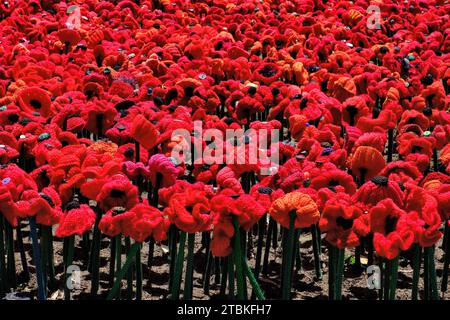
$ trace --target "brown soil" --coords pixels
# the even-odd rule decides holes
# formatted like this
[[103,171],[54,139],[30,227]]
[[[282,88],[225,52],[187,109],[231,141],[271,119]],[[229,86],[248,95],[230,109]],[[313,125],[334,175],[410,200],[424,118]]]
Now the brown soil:
[[[302,269],[294,274],[292,299],[328,299],[328,269],[327,264],[328,258],[327,249],[323,241],[321,256],[323,275],[322,279],[316,279],[315,274],[310,232],[301,234],[301,247]],[[145,244],[142,251],[143,285],[143,291],[142,300],[157,300],[169,298],[168,285],[169,274],[168,259],[166,247],[159,244],[155,245],[155,254],[151,271],[147,268],[148,250],[148,244]],[[104,237],[101,244],[100,277],[100,288],[98,296],[94,297],[90,292],[90,274],[87,270],[88,252],[80,247],[80,238],[77,238],[75,251],[74,264],[78,265],[82,271],[81,276],[82,280],[80,289],[72,291],[72,299],[105,299],[110,287],[108,280],[109,276],[109,239]],[[357,271],[351,263],[354,250],[347,250],[342,292],[344,300],[374,300],[378,298],[377,290],[367,288],[367,276],[364,264],[362,270]],[[220,284],[216,284],[215,277],[212,271],[209,295],[205,295],[202,285],[202,280],[206,263],[206,250],[200,246],[200,235],[197,235],[194,259],[194,278],[193,299],[214,299],[219,298]],[[271,248],[268,272],[267,276],[260,276],[259,281],[267,299],[278,299],[280,295],[280,286],[281,250]],[[19,254],[16,250],[16,265],[19,285],[16,290],[16,296],[27,298],[36,299],[37,293],[35,271],[31,257],[31,246],[28,236],[28,226],[24,226],[23,232],[27,257],[31,278],[28,282],[20,282],[23,277]],[[412,268],[409,261],[405,255],[400,258],[400,261],[396,299],[409,300],[411,296]],[[54,239],[54,245],[57,288],[52,288],[48,294],[48,298],[54,300],[63,298],[63,282],[62,243],[61,239]],[[442,272],[443,252],[439,243],[436,249],[436,265],[438,278],[440,282]],[[126,298],[126,280],[122,284],[121,298]],[[249,264],[254,266],[254,254],[255,249],[250,253]],[[418,288],[423,288],[423,279],[421,278]],[[449,299],[450,295],[448,291],[442,298]],[[251,296],[251,287],[248,283],[248,295]],[[423,291],[420,289],[419,296],[423,299]],[[361,260],[365,262],[366,258],[363,253]],[[122,255],[122,263],[125,259],[125,251]]]

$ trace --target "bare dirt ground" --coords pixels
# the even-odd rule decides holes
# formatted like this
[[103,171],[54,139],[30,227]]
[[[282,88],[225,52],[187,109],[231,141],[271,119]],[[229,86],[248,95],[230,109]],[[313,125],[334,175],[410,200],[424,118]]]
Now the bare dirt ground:
[[[316,279],[314,265],[311,234],[307,231],[300,236],[301,246],[302,269],[294,274],[292,298],[301,300],[316,299],[324,300],[328,299],[328,279],[327,266],[328,256],[325,240],[322,244],[321,258],[323,275],[322,279]],[[161,244],[155,245],[155,254],[151,271],[147,268],[148,250],[148,243],[142,248],[141,261],[143,272],[143,291],[142,300],[155,300],[166,299],[169,295],[168,288],[169,272],[168,255]],[[91,299],[105,299],[110,287],[109,280],[109,238],[103,238],[101,245],[100,274],[100,289],[97,296],[93,296],[90,292],[90,275],[87,270],[88,258],[88,252],[80,247],[81,241],[77,236],[74,263],[81,268],[81,288],[72,290],[72,299],[78,300]],[[376,300],[378,296],[377,290],[367,288],[366,258],[364,254],[360,257],[363,264],[362,270],[356,270],[352,262],[353,250],[347,250],[342,292],[344,300]],[[206,263],[206,250],[200,246],[201,237],[197,234],[194,264],[193,299],[214,299],[227,298],[220,296],[220,279],[215,279],[214,272],[211,272],[209,295],[205,295],[202,284]],[[271,248],[267,276],[260,276],[259,281],[267,299],[278,299],[280,295],[280,287],[281,251],[279,246],[278,250]],[[35,271],[31,256],[31,246],[28,236],[28,227],[24,226],[25,247],[31,278],[28,282],[20,283],[22,270],[19,253],[16,251],[16,268],[19,282],[15,296],[27,299],[36,299],[37,291]],[[411,298],[412,269],[406,253],[400,259],[398,282],[398,288],[396,294],[396,299],[407,300]],[[61,239],[55,239],[54,244],[57,287],[51,288],[47,299],[55,300],[63,298],[63,278],[62,243]],[[439,285],[442,272],[443,253],[440,242],[436,248],[436,263]],[[126,280],[122,284],[121,298],[126,298]],[[254,265],[254,253],[255,249],[250,253],[249,264]],[[449,291],[442,296],[445,300],[450,298]],[[251,287],[248,283],[248,295],[251,296]],[[419,298],[423,298],[423,291],[419,290]],[[419,288],[423,288],[423,279],[421,278]],[[123,251],[122,262],[126,259]]]

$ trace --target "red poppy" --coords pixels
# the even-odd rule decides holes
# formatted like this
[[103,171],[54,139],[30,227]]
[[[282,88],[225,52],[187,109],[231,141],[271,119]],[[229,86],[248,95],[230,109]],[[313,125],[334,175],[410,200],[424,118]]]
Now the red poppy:
[[59,221],[59,225],[55,232],[55,236],[62,238],[74,235],[82,235],[87,231],[91,229],[95,221],[96,216],[95,212],[87,205],[83,204],[80,205],[77,201],[69,204],[70,208],[67,213],[62,213]]
[[123,229],[123,236],[129,236],[136,241],[142,242],[151,236],[157,241],[164,241],[167,237],[167,232],[171,222],[166,218],[164,216],[162,212],[146,203],[141,203],[132,208],[129,212],[129,215],[124,222]]
[[385,199],[390,199],[398,206],[403,207],[403,193],[398,183],[387,178],[383,176],[376,176],[369,181],[362,185],[354,195],[353,198],[357,201],[369,206],[373,206]]
[[386,199],[381,201],[369,210],[370,222],[370,226],[371,230],[374,234],[373,242],[377,254],[391,260],[398,256],[400,252],[408,249],[414,242],[414,233],[407,227],[405,227],[405,220],[408,220],[408,214],[397,206],[391,199]]
[[344,193],[339,193],[334,197],[326,202],[319,223],[320,230],[326,234],[325,239],[334,246],[339,248],[354,247],[358,246],[360,243],[359,238],[368,234],[369,230],[369,219],[368,215],[363,213],[362,209],[355,205],[349,196]]
[[130,136],[142,145],[145,149],[149,150],[153,148],[156,144],[158,137],[158,133],[154,125],[143,116],[139,115],[134,118],[131,127],[130,132]]
[[172,223],[173,223],[181,230],[188,233],[202,232],[207,231],[211,228],[212,220],[212,215],[209,214],[210,206],[208,199],[207,199],[204,191],[193,190],[185,193],[177,193],[172,196],[169,201],[168,206],[164,211],[168,216]]

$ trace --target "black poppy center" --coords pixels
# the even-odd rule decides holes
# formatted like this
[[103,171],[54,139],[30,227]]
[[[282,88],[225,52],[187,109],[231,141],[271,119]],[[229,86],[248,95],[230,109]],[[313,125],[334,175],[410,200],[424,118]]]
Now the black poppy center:
[[113,189],[110,193],[110,197],[115,198],[120,198],[124,196],[125,196],[126,193],[125,192],[121,190]]
[[345,230],[352,228],[353,224],[353,220],[351,219],[346,219],[342,217],[338,217],[336,220],[336,223],[337,225]]
[[275,75],[276,73],[276,72],[271,66],[265,65],[259,72],[259,74],[265,77],[271,77]]
[[134,155],[134,150],[131,148],[127,148],[124,152],[124,156],[128,158],[133,157]]
[[41,102],[37,100],[34,99],[30,101],[30,105],[34,108],[36,109],[40,109],[42,106]]
[[19,119],[19,115],[15,114],[12,114],[8,115],[8,120],[12,123],[16,123]]
[[388,215],[386,218],[385,223],[385,231],[387,235],[395,230],[398,219],[394,217]]
[[259,187],[258,190],[259,193],[264,194],[270,194],[274,191],[271,188],[267,187]]
[[381,186],[387,186],[388,184],[388,178],[384,176],[377,176],[371,179],[371,181],[375,184]]
[[48,204],[53,208],[55,205],[53,201],[50,196],[47,195],[43,193],[39,193],[39,194],[41,197],[42,198],[47,201]]

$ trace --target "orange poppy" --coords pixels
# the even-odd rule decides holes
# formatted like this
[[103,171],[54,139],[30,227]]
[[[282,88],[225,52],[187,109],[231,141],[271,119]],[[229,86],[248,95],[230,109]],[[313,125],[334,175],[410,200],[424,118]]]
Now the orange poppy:
[[295,228],[303,228],[308,227],[318,222],[320,215],[318,208],[314,200],[309,195],[298,192],[291,192],[275,200],[269,210],[269,214],[282,226],[288,229],[290,220],[289,212],[296,211]]

